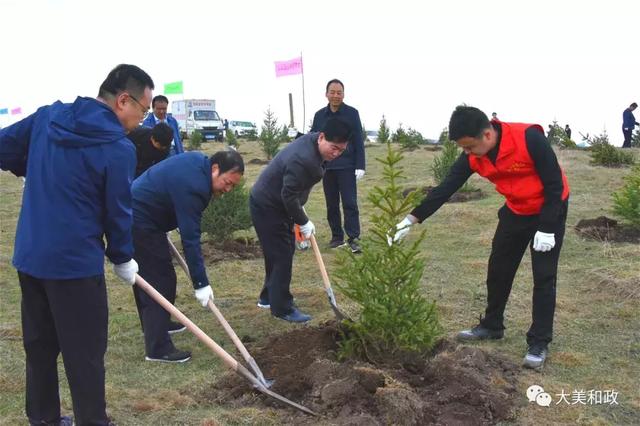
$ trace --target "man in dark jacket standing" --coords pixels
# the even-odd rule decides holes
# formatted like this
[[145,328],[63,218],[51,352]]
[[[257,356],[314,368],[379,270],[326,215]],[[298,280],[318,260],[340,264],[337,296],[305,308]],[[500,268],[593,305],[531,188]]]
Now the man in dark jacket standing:
[[299,225],[304,238],[308,239],[315,230],[315,226],[308,218],[303,208],[308,198],[311,188],[322,179],[326,161],[336,160],[347,148],[350,137],[351,129],[347,123],[337,118],[330,118],[324,124],[319,133],[310,133],[297,139],[280,151],[263,171],[252,188],[250,198],[250,209],[253,223],[263,251],[265,263],[265,281],[259,298],[258,307],[270,308],[272,315],[290,322],[307,322],[311,317],[299,311],[293,304],[293,298],[290,292],[290,286],[293,256],[295,251],[294,223]]
[[152,128],[141,126],[129,133],[127,136],[134,144],[136,148],[136,154],[137,160],[135,176],[136,178],[153,165],[167,158],[173,137],[173,132],[170,126],[165,123],[159,123]]
[[180,135],[179,126],[176,119],[174,117],[167,113],[168,107],[168,97],[159,94],[158,96],[154,97],[152,103],[153,112],[146,117],[143,122],[144,126],[152,128],[159,123],[166,123],[173,129],[173,138],[169,152],[169,156],[183,153],[184,151]]
[[[202,214],[212,198],[230,191],[240,182],[244,172],[244,163],[237,151],[220,151],[209,158],[198,152],[191,152],[169,158],[149,169],[134,181],[132,188],[134,221],[133,230],[133,241],[135,249],[135,258],[140,268],[140,275],[173,304],[176,296],[176,277],[166,233],[178,227],[196,298],[202,306],[206,307],[209,299],[213,299],[213,292],[207,276],[200,245]],[[133,290],[144,332],[146,361],[183,362],[190,360],[191,353],[175,348],[169,335],[169,313],[135,285]]]
[[623,122],[622,127],[624,138],[622,148],[630,148],[631,144],[632,134],[635,126],[640,124],[634,118],[633,112],[637,107],[637,103],[633,102],[628,108],[624,110],[623,115]]
[[129,285],[133,285],[138,267],[133,259],[131,191],[136,159],[134,148],[125,133],[135,128],[149,108],[154,83],[144,71],[134,65],[119,65],[111,71],[101,86],[97,99],[79,97],[71,104],[56,103],[42,107],[25,119],[0,131],[0,168],[27,177],[16,235],[13,263],[17,270],[22,294],[22,317],[23,339],[26,356],[26,411],[30,424],[71,424],[68,417],[61,417],[56,357],[62,353],[77,425],[108,425],[109,420],[106,414],[104,356],[107,345],[108,309],[104,273],[104,255],[114,264],[114,272]]
[[445,180],[428,194],[424,201],[396,226],[394,241],[398,241],[406,235],[413,224],[423,221],[437,211],[466,181],[474,172],[494,183],[497,191],[505,196],[507,203],[498,211],[499,223],[494,235],[487,276],[487,305],[484,317],[477,326],[459,333],[458,340],[502,339],[504,333],[504,312],[516,272],[526,249],[530,244],[534,286],[533,295],[532,324],[527,334],[528,350],[523,362],[524,367],[537,369],[543,367],[552,337],[556,297],[557,267],[564,234],[568,207],[569,189],[567,179],[557,161],[555,154],[544,136],[540,125],[489,121],[481,110],[469,106],[458,106],[451,116],[448,134],[464,151],[453,165]]
[[[337,117],[348,123],[351,129],[351,139],[346,151],[337,159],[327,163],[326,172],[323,178],[323,182],[327,211],[327,217],[332,233],[332,237],[329,246],[335,248],[344,246],[344,237],[345,231],[348,238],[347,243],[353,253],[360,253],[360,247],[358,241],[360,233],[359,211],[357,201],[357,181],[365,175],[365,156],[362,132],[362,125],[357,110],[343,102],[344,96],[344,85],[340,80],[334,79],[327,83],[326,90],[326,96],[329,102],[327,106],[316,112],[310,132],[319,132],[330,117]],[[340,208],[340,200],[342,200],[344,215],[344,231],[343,229]]]

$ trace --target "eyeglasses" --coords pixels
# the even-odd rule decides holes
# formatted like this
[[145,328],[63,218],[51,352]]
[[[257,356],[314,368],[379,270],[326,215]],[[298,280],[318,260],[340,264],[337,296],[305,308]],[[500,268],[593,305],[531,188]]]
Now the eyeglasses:
[[148,107],[144,107],[134,96],[128,93],[126,94],[132,99],[140,106],[142,114],[145,115],[148,113],[149,109]]

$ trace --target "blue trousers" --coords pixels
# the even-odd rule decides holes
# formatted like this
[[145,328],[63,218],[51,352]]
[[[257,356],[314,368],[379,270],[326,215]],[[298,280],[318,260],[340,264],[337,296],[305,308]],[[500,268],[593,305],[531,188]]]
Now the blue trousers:
[[[327,212],[327,218],[332,234],[332,240],[343,240],[345,232],[350,240],[360,237],[360,232],[359,211],[357,201],[357,188],[354,168],[348,168],[350,169],[326,170],[323,179],[323,183]],[[340,206],[341,200],[344,214],[344,230],[343,230]]]

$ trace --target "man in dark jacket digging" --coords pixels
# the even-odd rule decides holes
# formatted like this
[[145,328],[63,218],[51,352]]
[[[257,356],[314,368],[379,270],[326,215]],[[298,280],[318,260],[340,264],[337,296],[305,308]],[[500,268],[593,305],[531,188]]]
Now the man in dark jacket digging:
[[540,125],[489,121],[481,110],[469,106],[458,106],[451,116],[448,134],[464,151],[454,164],[445,180],[427,195],[424,201],[396,226],[394,241],[399,241],[406,235],[413,224],[423,221],[437,211],[466,181],[474,172],[494,183],[497,191],[506,197],[506,203],[498,212],[499,222],[493,240],[487,275],[487,305],[484,318],[475,327],[460,332],[457,337],[464,341],[491,339],[502,339],[504,332],[504,312],[515,275],[526,249],[530,245],[534,285],[533,296],[532,323],[527,334],[528,349],[523,362],[524,367],[537,369],[543,367],[548,351],[548,345],[551,341],[556,298],[557,267],[565,230],[569,193],[568,182]]
[[[209,158],[198,152],[190,152],[171,157],[149,169],[134,181],[132,188],[134,221],[133,228],[133,242],[135,250],[135,257],[140,269],[140,275],[173,304],[176,296],[176,277],[166,233],[178,227],[196,298],[202,306],[206,307],[209,299],[213,299],[213,291],[207,276],[200,245],[202,213],[207,207],[212,197],[218,197],[232,190],[240,181],[244,172],[244,163],[237,151],[220,151]],[[144,333],[146,356],[146,361],[183,362],[190,360],[191,353],[175,348],[169,335],[170,328],[169,313],[135,285],[133,290]]]
[[252,188],[250,198],[250,207],[253,223],[264,253],[266,277],[259,299],[258,306],[264,308],[270,308],[272,315],[290,322],[306,322],[312,318],[308,315],[301,312],[293,305],[293,298],[290,292],[290,286],[293,256],[295,251],[295,237],[293,231],[294,224],[300,225],[300,231],[307,240],[315,230],[315,226],[308,218],[303,208],[314,185],[321,180],[325,169],[325,162],[338,158],[347,147],[351,131],[350,125],[338,118],[329,118],[319,132],[310,133],[295,140],[276,155],[269,165],[265,168]]
[[135,176],[136,178],[153,165],[167,158],[173,137],[173,132],[170,126],[165,123],[159,123],[152,128],[141,126],[129,133],[127,136],[134,144],[136,148],[136,154],[137,160]]
[[16,234],[13,263],[17,270],[22,294],[22,328],[26,362],[26,413],[32,425],[72,424],[68,416],[61,418],[57,358],[62,353],[77,425],[106,425],[110,423],[106,413],[104,356],[107,347],[108,311],[104,271],[104,256],[114,263],[114,272],[128,285],[133,285],[138,267],[133,259],[131,193],[136,158],[134,148],[125,133],[136,127],[150,106],[154,84],[150,77],[137,66],[122,64],[113,69],[102,84],[97,98],[78,97],[72,104],[55,103],[41,108],[25,119],[0,131],[0,168],[11,171],[18,176],[27,176]]

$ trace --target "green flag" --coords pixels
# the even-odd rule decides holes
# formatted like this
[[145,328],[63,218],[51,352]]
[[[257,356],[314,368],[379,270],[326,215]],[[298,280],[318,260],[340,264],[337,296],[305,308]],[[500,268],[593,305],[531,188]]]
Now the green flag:
[[178,81],[176,82],[168,83],[164,85],[164,94],[182,94],[183,92],[183,83],[182,81]]

